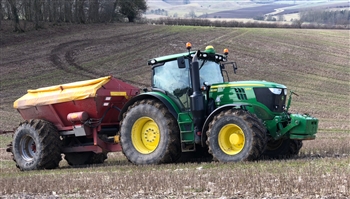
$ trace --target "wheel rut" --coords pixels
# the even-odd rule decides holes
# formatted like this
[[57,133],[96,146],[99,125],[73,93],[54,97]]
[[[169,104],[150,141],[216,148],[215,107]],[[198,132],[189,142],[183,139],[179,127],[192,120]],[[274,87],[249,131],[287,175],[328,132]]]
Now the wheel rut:
[[[49,57],[50,61],[54,67],[67,73],[75,74],[79,74],[81,76],[89,78],[95,78],[108,75],[104,73],[99,72],[96,68],[89,68],[82,65],[84,62],[88,62],[101,56],[108,56],[118,53],[112,50],[116,50],[119,52],[127,52],[134,51],[141,46],[146,49],[152,47],[154,44],[155,40],[163,39],[177,35],[177,33],[169,34],[164,34],[159,37],[159,34],[162,34],[160,30],[156,31],[152,30],[147,30],[145,31],[140,31],[129,34],[116,35],[111,37],[99,39],[91,39],[77,40],[61,43],[51,50]],[[89,48],[97,48],[102,52],[87,58],[86,53],[81,53],[88,51]],[[131,67],[123,67],[120,72],[125,72],[132,69],[141,67],[137,64],[125,63],[131,65]],[[130,56],[127,54],[120,58],[124,59],[126,56]],[[143,38],[138,43],[137,38]],[[103,49],[104,45],[106,48],[110,48],[109,50]],[[83,57],[82,55],[86,55]],[[123,79],[122,77],[119,79]]]

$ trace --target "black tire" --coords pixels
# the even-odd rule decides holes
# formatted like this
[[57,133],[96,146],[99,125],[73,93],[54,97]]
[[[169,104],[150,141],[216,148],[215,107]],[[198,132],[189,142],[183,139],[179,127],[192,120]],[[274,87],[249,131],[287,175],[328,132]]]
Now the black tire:
[[69,165],[74,166],[78,165],[95,164],[100,164],[104,162],[107,158],[107,153],[99,153],[97,154],[93,152],[78,152],[74,153],[66,153],[65,155],[65,159],[68,163]]
[[29,170],[52,169],[57,168],[62,158],[61,155],[61,141],[58,132],[57,128],[51,123],[47,121],[38,119],[22,122],[19,127],[15,131],[13,140],[12,149],[13,158],[16,163],[17,167],[22,170]]
[[258,117],[244,110],[234,110],[230,109],[228,110],[224,110],[214,117],[212,121],[210,122],[208,131],[206,132],[207,136],[207,144],[209,147],[209,151],[213,156],[214,160],[222,162],[228,162],[249,161],[259,159],[264,150],[266,145],[266,129]]
[[299,154],[300,150],[301,149],[303,145],[302,140],[291,140],[290,143],[289,155],[292,156],[297,156]]
[[268,159],[279,159],[290,158],[299,154],[300,149],[301,149],[303,144],[301,140],[292,140],[288,138],[278,139],[280,140],[275,140],[272,138],[270,138],[267,144],[267,146],[264,153],[263,154],[263,158]]
[[121,147],[124,154],[130,162],[138,165],[143,164],[158,164],[175,162],[181,156],[181,152],[179,130],[177,123],[175,119],[164,105],[158,101],[150,99],[146,99],[144,100],[138,101],[129,107],[127,112],[123,114],[123,119],[121,123],[120,138]]

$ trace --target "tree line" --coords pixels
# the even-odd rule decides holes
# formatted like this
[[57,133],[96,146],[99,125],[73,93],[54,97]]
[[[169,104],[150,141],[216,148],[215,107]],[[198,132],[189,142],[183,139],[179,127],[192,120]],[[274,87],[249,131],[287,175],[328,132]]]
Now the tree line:
[[2,19],[13,20],[14,31],[18,32],[22,32],[24,31],[20,24],[20,21],[34,22],[35,29],[41,28],[43,22],[48,22],[59,23],[63,22],[72,23],[92,23],[111,22],[121,20],[127,18],[129,22],[133,22],[141,16],[141,14],[147,10],[147,5],[145,0],[0,0],[0,27]]
[[300,20],[295,20],[291,23],[267,23],[256,21],[247,21],[247,22],[231,20],[227,21],[228,20],[212,20],[200,18],[173,18],[167,17],[169,18],[163,18],[148,20],[149,23],[155,24],[172,25],[198,26],[221,27],[242,27],[265,28],[292,28],[315,29],[350,29],[350,24],[345,25],[325,24],[305,23]]
[[314,9],[316,10],[305,10],[300,12],[300,20],[306,22],[322,24],[335,25],[349,25],[350,23],[350,12],[348,9],[340,10],[333,10],[335,11],[329,10],[320,10]]

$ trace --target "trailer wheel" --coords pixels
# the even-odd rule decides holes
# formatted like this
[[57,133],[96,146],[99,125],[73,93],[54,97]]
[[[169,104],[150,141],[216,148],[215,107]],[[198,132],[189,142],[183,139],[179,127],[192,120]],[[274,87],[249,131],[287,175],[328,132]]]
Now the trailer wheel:
[[61,142],[60,137],[56,128],[53,124],[47,121],[38,119],[22,122],[15,132],[12,147],[13,160],[15,161],[18,168],[22,170],[29,170],[52,169],[57,168],[61,159]]
[[128,108],[128,110],[124,115],[121,126],[120,137],[122,151],[129,161],[135,164],[155,164],[175,162],[180,157],[181,153],[179,131],[176,120],[175,119],[164,105],[155,100],[146,99],[136,102]]
[[100,164],[104,162],[107,158],[107,153],[99,153],[97,154],[93,152],[77,152],[75,153],[66,153],[65,155],[65,159],[68,163],[68,164],[72,166],[90,164]]
[[299,152],[302,147],[303,144],[301,140],[292,140],[288,138],[287,139],[283,139],[275,140],[271,138],[268,142],[267,145],[265,152],[263,154],[263,158],[270,159],[278,159],[289,158],[298,155]]
[[213,156],[214,160],[222,162],[232,162],[252,160],[258,159],[264,151],[266,144],[266,130],[262,123],[255,115],[243,110],[233,110],[225,110],[216,115],[209,125],[209,128],[207,132],[207,143],[209,147],[209,151]]

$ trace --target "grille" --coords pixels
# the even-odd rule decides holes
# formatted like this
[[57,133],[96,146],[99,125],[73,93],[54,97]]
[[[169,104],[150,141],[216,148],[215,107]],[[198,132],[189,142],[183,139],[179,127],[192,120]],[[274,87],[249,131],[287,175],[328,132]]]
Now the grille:
[[234,88],[234,89],[239,100],[247,100],[247,97],[244,89],[242,88]]
[[254,90],[256,97],[257,101],[263,104],[271,110],[271,111],[276,112],[283,112],[285,107],[286,97],[283,91],[282,92],[280,95],[276,95],[272,93],[269,89],[270,88],[254,88]]

